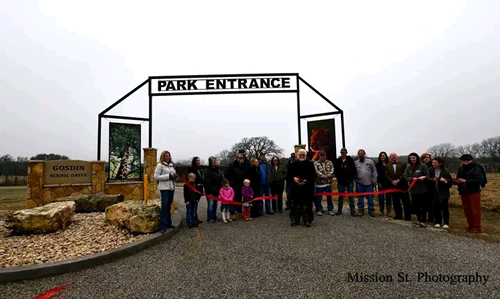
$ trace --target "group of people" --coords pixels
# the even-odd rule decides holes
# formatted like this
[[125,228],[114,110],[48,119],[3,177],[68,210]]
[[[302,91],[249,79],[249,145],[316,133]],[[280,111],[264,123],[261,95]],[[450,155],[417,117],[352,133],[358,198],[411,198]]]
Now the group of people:
[[[483,168],[473,161],[473,157],[468,154],[461,156],[462,165],[457,172],[456,179],[452,178],[450,171],[443,164],[443,160],[426,153],[419,155],[412,152],[408,157],[408,163],[401,161],[396,153],[381,152],[376,163],[367,157],[363,149],[358,150],[356,162],[344,147],[335,161],[327,160],[325,152],[320,152],[317,161],[307,160],[307,152],[303,149],[299,150],[296,156],[293,152],[285,166],[276,155],[268,163],[264,152],[258,158],[247,159],[244,150],[238,152],[235,160],[224,173],[218,168],[216,157],[210,157],[208,168],[203,172],[199,157],[194,157],[188,171],[189,184],[197,188],[197,193],[187,185],[184,186],[184,197],[186,204],[186,220],[188,227],[196,227],[201,222],[198,218],[198,204],[202,193],[208,195],[207,220],[213,223],[217,222],[217,212],[218,200],[222,200],[221,208],[222,222],[231,223],[242,211],[245,221],[265,214],[283,213],[283,193],[286,192],[285,210],[290,210],[291,226],[300,225],[301,219],[304,226],[309,227],[314,219],[313,206],[317,216],[322,216],[325,211],[332,216],[342,214],[345,195],[349,197],[349,208],[351,216],[363,216],[365,212],[365,197],[368,204],[368,215],[375,217],[374,194],[378,194],[380,215],[391,216],[394,207],[394,219],[410,221],[414,213],[417,218],[416,227],[426,227],[428,223],[434,223],[435,227],[449,228],[449,210],[450,188],[457,184],[470,232],[481,232],[481,211],[480,194],[487,181]],[[170,213],[175,187],[176,176],[170,153],[164,150],[156,168],[154,178],[159,181],[162,205],[160,216],[160,228],[162,232],[172,227]],[[335,213],[332,193],[332,184],[336,177],[339,195],[337,209]],[[356,210],[354,199],[349,193],[354,193],[354,185],[359,196]],[[259,200],[250,202],[253,198],[274,195],[276,199]],[[327,209],[322,208],[323,195],[327,200]]]

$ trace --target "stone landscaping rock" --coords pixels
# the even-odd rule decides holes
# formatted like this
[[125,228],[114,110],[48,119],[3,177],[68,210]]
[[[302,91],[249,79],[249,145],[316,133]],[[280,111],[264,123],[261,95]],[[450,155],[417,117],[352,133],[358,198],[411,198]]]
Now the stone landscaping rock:
[[56,199],[57,202],[64,201],[74,201],[76,205],[75,212],[104,212],[107,207],[115,204],[124,201],[124,195],[120,194],[82,194],[80,195],[70,196]]
[[8,214],[5,221],[5,226],[10,229],[16,234],[40,234],[56,232],[61,229],[64,230],[72,223],[75,212],[75,202],[71,201],[66,201],[64,202],[58,202],[52,203],[39,207],[29,209],[19,210]]
[[106,208],[106,220],[109,224],[128,228],[129,231],[133,233],[151,233],[157,231],[159,228],[159,221],[160,207],[157,205],[144,205],[140,202],[136,201],[125,201]]

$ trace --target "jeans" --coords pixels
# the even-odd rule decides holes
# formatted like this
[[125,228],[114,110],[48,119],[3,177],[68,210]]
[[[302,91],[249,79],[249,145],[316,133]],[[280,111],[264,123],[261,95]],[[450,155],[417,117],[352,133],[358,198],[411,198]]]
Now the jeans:
[[[387,193],[385,194],[380,194],[378,195],[379,201],[379,206],[381,214],[384,210],[385,205],[387,208],[388,214],[390,210],[392,205],[392,198],[391,193]],[[382,188],[378,190],[380,191],[385,190]]]
[[[362,213],[364,210],[364,199],[366,196],[368,203],[368,209],[370,212],[375,211],[373,197],[373,195],[366,195],[362,196],[358,196],[358,211]],[[373,186],[371,185],[363,185],[359,183],[356,183],[356,191],[359,192],[373,192]]]
[[287,182],[286,182],[286,205],[289,209],[291,207],[292,203],[291,185],[291,183]]
[[445,225],[449,225],[449,198],[443,199],[441,199],[435,198],[434,203],[434,211],[435,223],[440,225],[443,224],[442,221],[443,220]]
[[196,214],[197,208],[197,202],[193,202],[195,203],[190,203],[187,205],[186,206],[186,222],[188,226],[193,225],[197,225],[198,223],[197,212]]
[[171,210],[174,194],[174,190],[160,190],[161,201],[160,220],[160,229],[163,230],[172,227]]
[[208,203],[207,206],[207,221],[213,220],[216,221],[217,219],[216,215],[217,213],[217,206],[218,202],[215,200],[207,198]]
[[[261,192],[260,196],[270,196],[271,194],[271,188],[269,187],[263,187],[262,189],[261,187]],[[271,200],[267,199],[265,201],[265,208],[266,212],[271,212]],[[261,211],[263,210],[263,206],[262,201],[259,201],[259,210]]]
[[[316,212],[323,211],[322,200],[323,196],[315,196],[315,204]],[[329,193],[332,192],[332,187],[333,186],[329,185],[325,187],[316,187],[316,193],[320,193],[325,192]],[[333,211],[334,209],[333,203],[331,194],[325,197],[327,197],[327,207],[328,211]]]
[[[342,193],[346,192],[346,188],[348,193],[353,193],[354,191],[354,186],[353,182],[351,182],[346,185],[338,184],[338,190],[341,194]],[[349,204],[350,210],[351,212],[355,212],[354,196],[349,196]],[[338,205],[338,212],[342,212],[344,201],[344,196],[339,196]]]

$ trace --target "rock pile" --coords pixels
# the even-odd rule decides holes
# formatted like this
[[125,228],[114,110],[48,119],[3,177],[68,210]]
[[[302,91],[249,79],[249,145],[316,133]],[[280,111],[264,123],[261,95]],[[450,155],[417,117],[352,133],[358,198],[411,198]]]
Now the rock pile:
[[29,209],[19,210],[8,214],[5,221],[5,226],[10,229],[16,234],[38,234],[51,233],[66,229],[72,222],[75,214],[75,202],[71,201],[64,201],[47,204],[43,206]]

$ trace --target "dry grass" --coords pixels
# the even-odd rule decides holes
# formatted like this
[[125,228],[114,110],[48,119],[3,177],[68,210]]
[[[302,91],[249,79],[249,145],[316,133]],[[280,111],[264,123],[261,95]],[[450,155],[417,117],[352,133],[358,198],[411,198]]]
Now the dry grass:
[[0,188],[0,219],[3,219],[8,212],[11,211],[18,210],[26,208],[26,202],[27,188]]

